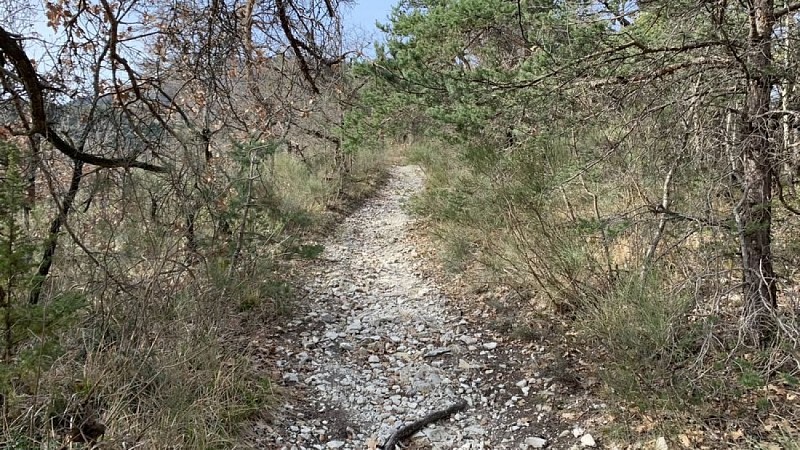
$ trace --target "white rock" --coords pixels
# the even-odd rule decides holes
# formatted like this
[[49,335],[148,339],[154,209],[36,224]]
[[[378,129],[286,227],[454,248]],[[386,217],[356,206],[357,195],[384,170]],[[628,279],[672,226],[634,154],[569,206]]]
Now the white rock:
[[320,316],[320,320],[321,320],[326,323],[331,323],[335,321],[335,319],[332,315],[328,313],[325,313]]
[[325,333],[324,337],[329,340],[334,340],[338,338],[339,336],[339,334],[337,332],[333,331],[329,331]]
[[580,442],[583,447],[595,447],[596,443],[592,435],[588,433],[586,434],[585,434],[581,437]]
[[572,432],[573,436],[577,438],[581,436],[585,433],[585,430],[583,428],[579,427],[576,427],[572,429]]
[[332,440],[334,441],[329,441],[326,445],[327,448],[331,449],[335,449],[342,448],[345,444],[345,442],[336,440]]
[[658,437],[655,442],[655,450],[669,450],[669,448],[665,438],[662,436],[663,437]]
[[293,383],[297,383],[299,382],[299,378],[297,373],[286,373],[282,377],[284,381],[287,381]]
[[487,434],[487,432],[484,428],[479,425],[472,425],[464,429],[464,432],[466,436],[473,436],[471,437],[483,436]]
[[532,448],[537,449],[543,448],[547,445],[547,441],[545,439],[538,437],[530,437],[525,439],[524,443],[528,446]]
[[435,357],[444,354],[452,352],[449,348],[443,347],[441,348],[434,349],[428,352],[424,355],[426,358]]
[[477,369],[481,367],[479,364],[476,364],[470,363],[462,359],[460,359],[458,364],[458,368],[463,370],[470,369]]
[[459,338],[464,344],[468,345],[472,345],[478,342],[478,339],[470,336],[462,336]]
[[498,345],[498,343],[496,342],[488,342],[483,344],[482,343],[483,348],[488,350],[492,350],[495,349]]
[[371,363],[378,363],[380,362],[380,358],[376,355],[370,355],[368,359],[368,362]]
[[452,438],[448,431],[442,427],[429,427],[421,432],[432,442],[439,443],[446,442]]

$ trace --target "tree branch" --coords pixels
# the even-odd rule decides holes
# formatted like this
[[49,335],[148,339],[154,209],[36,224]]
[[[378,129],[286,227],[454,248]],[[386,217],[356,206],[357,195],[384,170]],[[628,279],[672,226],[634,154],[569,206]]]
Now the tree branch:
[[670,220],[676,220],[694,222],[705,226],[721,228],[727,230],[733,230],[732,226],[724,222],[720,222],[705,218],[691,216],[664,208],[660,205],[652,206],[648,209],[654,214],[662,214]]
[[600,87],[602,86],[644,82],[671,75],[679,70],[695,66],[701,66],[720,68],[726,67],[730,64],[728,61],[703,57],[699,57],[687,61],[665,66],[649,73],[644,73],[629,77],[619,76],[596,80],[592,80],[587,83],[590,87]]
[[336,12],[335,14],[335,9],[332,4],[330,0],[325,0],[325,4],[329,15],[331,18],[335,18]]
[[279,20],[284,33],[298,60],[299,67],[304,77],[309,84],[312,90],[315,94],[319,94],[320,92],[312,76],[307,62],[304,57],[300,47],[302,46],[307,47],[294,36],[290,22],[288,17],[284,0],[276,0],[276,4]]
[[774,11],[774,18],[777,19],[787,14],[795,11],[800,10],[800,2],[797,2],[790,4],[783,8]]
[[0,25],[0,50],[15,68],[29,99],[31,111],[31,117],[30,134],[42,134],[57,150],[75,160],[105,168],[138,168],[153,172],[167,172],[167,168],[137,161],[131,158],[108,158],[90,154],[82,151],[61,138],[48,122],[43,92],[39,77],[29,58],[18,42],[18,38],[13,35]]

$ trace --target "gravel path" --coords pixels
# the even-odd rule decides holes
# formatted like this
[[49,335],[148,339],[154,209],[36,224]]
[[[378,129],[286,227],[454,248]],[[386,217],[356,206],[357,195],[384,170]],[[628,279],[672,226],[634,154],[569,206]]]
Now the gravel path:
[[342,224],[338,233],[326,243],[323,257],[313,265],[299,315],[269,339],[275,342],[272,358],[289,395],[273,420],[257,423],[252,444],[260,449],[378,449],[397,428],[465,399],[468,408],[426,428],[406,442],[407,448],[434,449],[572,448],[599,445],[585,428],[585,398],[543,368],[555,358],[541,345],[509,340],[501,334],[486,330],[458,310],[436,285],[408,232],[414,221],[402,208],[407,199],[422,188],[424,176],[417,166],[392,168],[391,178],[382,191]]

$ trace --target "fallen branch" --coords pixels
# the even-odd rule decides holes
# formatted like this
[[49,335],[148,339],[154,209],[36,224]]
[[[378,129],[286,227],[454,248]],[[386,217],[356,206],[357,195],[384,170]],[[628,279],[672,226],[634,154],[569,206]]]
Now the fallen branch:
[[423,429],[428,425],[437,421],[445,419],[457,412],[464,410],[468,404],[464,399],[443,410],[436,411],[421,419],[397,430],[387,441],[381,448],[384,450],[395,450],[397,444],[401,441],[410,437]]

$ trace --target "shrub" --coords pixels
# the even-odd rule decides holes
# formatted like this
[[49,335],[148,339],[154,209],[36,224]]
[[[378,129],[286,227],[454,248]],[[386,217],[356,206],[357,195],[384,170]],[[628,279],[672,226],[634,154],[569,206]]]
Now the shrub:
[[622,278],[604,295],[600,296],[593,304],[587,306],[579,315],[578,325],[592,346],[604,352],[604,367],[601,371],[606,383],[615,393],[628,400],[640,400],[646,398],[657,401],[674,401],[681,403],[687,399],[683,396],[690,390],[676,368],[685,367],[697,352],[698,325],[689,323],[686,318],[694,303],[693,298],[688,292],[668,289],[663,277],[656,271],[644,277],[629,275]]

